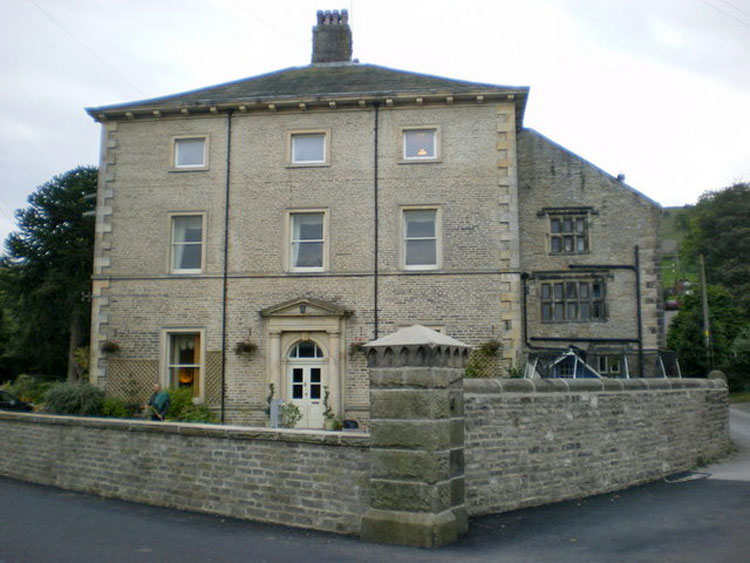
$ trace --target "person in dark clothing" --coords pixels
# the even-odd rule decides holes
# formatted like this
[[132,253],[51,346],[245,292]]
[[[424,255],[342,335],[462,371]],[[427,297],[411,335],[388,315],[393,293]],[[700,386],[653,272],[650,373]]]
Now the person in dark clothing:
[[160,384],[156,383],[154,386],[154,390],[146,406],[151,410],[151,420],[164,421],[169,408],[169,404],[170,400],[169,395],[166,391],[162,390]]

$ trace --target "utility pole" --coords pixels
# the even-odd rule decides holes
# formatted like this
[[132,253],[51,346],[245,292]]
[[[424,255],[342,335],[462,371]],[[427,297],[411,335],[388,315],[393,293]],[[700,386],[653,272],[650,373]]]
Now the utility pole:
[[702,299],[703,325],[703,331],[706,350],[706,359],[709,372],[713,367],[713,363],[711,343],[709,312],[704,256],[701,253],[699,256],[700,272]]

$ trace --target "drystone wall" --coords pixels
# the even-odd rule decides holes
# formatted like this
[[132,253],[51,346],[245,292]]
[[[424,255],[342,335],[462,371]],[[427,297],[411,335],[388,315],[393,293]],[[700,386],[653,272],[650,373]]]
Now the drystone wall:
[[0,475],[68,489],[150,504],[342,533],[358,534],[361,516],[368,507],[369,461],[369,436],[364,434],[272,429],[97,419],[0,412]]
[[[376,466],[369,434],[82,418],[6,412],[0,412],[0,475],[7,477],[138,502],[341,533],[360,534],[363,517],[373,506],[372,486],[381,476],[409,469],[397,464],[404,456],[393,456],[393,471],[383,466],[386,456],[380,455]],[[464,379],[465,457],[465,508],[471,517],[619,490],[681,471],[729,451],[727,389],[723,381],[678,379],[541,381]]]
[[727,389],[724,383],[716,380],[682,379],[580,380],[473,380],[464,381],[466,430],[466,506],[471,517],[609,492],[653,480],[685,470],[726,453],[729,449]]

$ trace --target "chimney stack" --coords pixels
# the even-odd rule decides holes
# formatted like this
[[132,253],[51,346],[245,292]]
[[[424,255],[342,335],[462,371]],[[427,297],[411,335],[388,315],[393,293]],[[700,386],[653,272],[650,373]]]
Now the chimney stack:
[[321,11],[320,9],[317,13],[317,25],[313,27],[313,44],[312,63],[350,62],[352,54],[352,39],[351,30],[348,23],[348,10]]

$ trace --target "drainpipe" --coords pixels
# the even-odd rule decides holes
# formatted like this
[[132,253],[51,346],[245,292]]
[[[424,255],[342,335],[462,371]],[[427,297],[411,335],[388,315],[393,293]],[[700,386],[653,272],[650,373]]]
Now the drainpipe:
[[637,244],[634,248],[635,285],[636,293],[637,327],[638,348],[639,368],[639,377],[644,378],[644,352],[643,345],[642,322],[641,296],[640,277],[639,247]]
[[374,334],[373,340],[379,338],[379,301],[378,297],[379,291],[379,218],[378,175],[379,171],[378,166],[379,121],[379,102],[374,102],[374,173],[373,195],[374,209],[374,262],[373,273],[374,277],[373,288]]
[[225,424],[225,368],[226,364],[227,318],[228,271],[229,211],[230,191],[231,151],[232,119],[233,110],[229,109],[227,113],[226,169],[225,186],[224,233],[223,252],[222,291],[221,336],[221,381],[220,390],[221,402],[220,423]]

